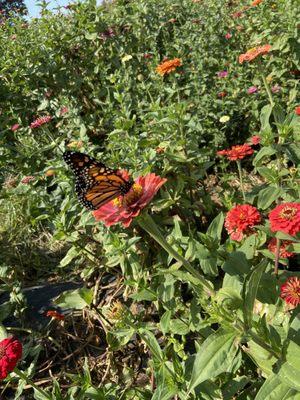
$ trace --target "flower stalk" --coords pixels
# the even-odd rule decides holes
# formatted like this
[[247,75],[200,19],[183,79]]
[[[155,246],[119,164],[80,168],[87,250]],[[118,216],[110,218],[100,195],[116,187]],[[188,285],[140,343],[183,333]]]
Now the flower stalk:
[[204,278],[198,271],[193,268],[191,264],[174,249],[166,240],[162,234],[154,221],[150,215],[146,213],[136,219],[140,227],[144,230],[163,248],[172,256],[183,265],[184,268],[194,277],[199,280],[201,285],[208,296],[212,296],[214,293],[214,291],[211,283]]
[[14,372],[19,378],[23,380],[29,385],[36,391],[41,395],[42,395],[44,399],[48,399],[51,400],[52,398],[52,396],[48,394],[43,390],[40,388],[29,378],[22,372],[17,368],[16,369],[15,367]]
[[237,165],[238,169],[238,171],[240,183],[242,193],[244,202],[246,202],[246,200],[244,188],[242,173],[241,162],[240,160],[236,160]]

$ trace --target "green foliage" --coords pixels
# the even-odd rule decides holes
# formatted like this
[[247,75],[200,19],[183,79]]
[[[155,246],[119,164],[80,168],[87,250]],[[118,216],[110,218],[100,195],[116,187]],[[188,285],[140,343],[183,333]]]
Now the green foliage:
[[[23,357],[19,367],[24,376],[10,374],[2,388],[5,396],[9,385],[17,399],[24,393],[30,399],[101,399],[182,400],[239,399],[256,400],[299,399],[299,313],[280,298],[280,287],[288,277],[298,276],[300,236],[271,231],[268,214],[281,202],[299,202],[300,118],[296,113],[299,70],[299,35],[296,0],[263,1],[256,6],[246,7],[238,18],[235,14],[244,6],[235,1],[119,0],[98,6],[94,1],[70,4],[68,8],[52,13],[43,4],[41,17],[24,23],[22,17],[12,17],[0,25],[0,163],[1,167],[0,230],[0,290],[8,297],[0,306],[0,322],[19,335],[24,345]],[[134,178],[153,172],[168,179],[151,202],[126,229],[120,224],[107,228],[79,204],[73,189],[73,179],[61,157],[66,148],[85,152],[113,167],[127,169]],[[37,330],[28,323],[24,287],[54,281],[74,280],[84,287],[62,293],[52,304],[65,310],[64,322],[53,319]],[[229,230],[226,215],[235,205],[245,203],[257,207],[261,217],[260,222],[247,228],[238,240]],[[260,135],[260,144],[252,147],[255,155],[239,161],[238,168],[228,160],[217,156],[217,150],[248,142],[253,134]],[[251,62],[240,64],[237,58],[253,46],[272,44],[272,51]],[[182,65],[164,77],[158,75],[155,68],[165,59],[181,58]],[[291,241],[286,249],[296,254],[289,259],[269,246],[271,238],[279,245]],[[35,128],[29,125],[38,117],[52,116],[48,123]],[[21,327],[9,326],[8,316],[16,316]],[[28,394],[28,383],[41,383]],[[257,93],[247,93],[250,86],[257,86]],[[226,70],[228,74],[223,78],[217,73]]]

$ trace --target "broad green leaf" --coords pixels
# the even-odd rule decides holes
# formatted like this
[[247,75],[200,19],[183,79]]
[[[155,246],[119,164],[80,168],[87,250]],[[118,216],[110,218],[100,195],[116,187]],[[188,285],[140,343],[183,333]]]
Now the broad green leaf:
[[163,352],[162,351],[153,333],[148,330],[141,328],[138,331],[142,339],[146,344],[150,350],[155,361],[159,363],[160,364],[163,362],[164,358]]
[[60,267],[64,267],[70,264],[71,261],[78,256],[80,252],[76,246],[72,246],[68,251],[64,258],[62,259],[60,263]]
[[107,333],[106,338],[111,350],[114,351],[121,349],[124,346],[130,341],[135,331],[134,329],[130,327],[131,328],[120,328],[116,330]]
[[245,350],[245,351],[253,361],[261,370],[264,377],[269,377],[272,373],[273,365],[278,361],[276,357],[271,354],[266,350],[254,342],[249,340],[248,345],[248,346]]
[[263,210],[267,209],[270,205],[278,199],[282,193],[282,189],[274,186],[270,186],[261,190],[260,191],[258,195],[257,206],[259,209],[263,209]]
[[164,335],[168,332],[169,332],[170,321],[172,314],[173,313],[169,310],[167,310],[163,315],[160,320],[160,326],[161,330]]
[[157,299],[157,297],[156,293],[149,289],[143,289],[137,293],[130,295],[130,297],[137,301],[142,301],[144,300],[149,301],[153,301]]
[[265,157],[269,157],[268,158],[276,153],[276,151],[274,148],[270,147],[262,147],[258,152],[255,157],[253,161],[253,165],[255,166],[259,166],[259,162],[263,160]]
[[265,130],[269,128],[270,128],[269,120],[272,112],[273,106],[269,104],[265,106],[261,109],[260,118],[261,126],[261,130]]
[[221,213],[219,213],[217,217],[214,218],[214,219],[209,226],[207,230],[207,235],[212,236],[210,237],[216,238],[220,240],[223,228],[224,222],[224,215],[221,211]]
[[244,322],[248,328],[251,326],[253,314],[253,310],[254,304],[256,297],[259,283],[262,275],[268,263],[266,260],[262,260],[258,266],[246,277],[243,287],[243,306]]
[[93,297],[93,289],[81,288],[73,291],[68,291],[64,292],[54,301],[59,307],[63,308],[67,308],[82,309],[90,305],[92,301]]
[[231,370],[234,359],[238,351],[238,345],[236,335],[235,333],[219,330],[219,331],[209,336],[200,347],[200,349],[196,355],[190,380],[188,387],[188,394],[197,386],[201,383],[209,379],[212,379],[224,372],[230,372]]
[[6,338],[7,338],[8,334],[7,336],[7,332],[5,328],[1,323],[0,326],[0,341]]
[[289,387],[286,383],[282,382],[278,376],[272,373],[267,379],[262,386],[259,391],[254,400],[300,400],[300,393],[293,389]]
[[278,179],[278,173],[272,169],[267,167],[258,167],[257,169],[258,173],[268,181],[271,183],[276,183]]

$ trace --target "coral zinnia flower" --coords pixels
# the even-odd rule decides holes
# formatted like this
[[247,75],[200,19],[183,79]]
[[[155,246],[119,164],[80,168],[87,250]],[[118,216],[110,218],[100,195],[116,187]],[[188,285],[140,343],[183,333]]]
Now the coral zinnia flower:
[[250,140],[253,146],[254,145],[258,145],[260,143],[261,139],[262,138],[258,135],[255,135],[251,137]]
[[261,4],[263,0],[254,0],[251,4],[252,7],[254,7],[260,4],[260,2]]
[[269,218],[271,227],[271,231],[275,232],[280,231],[288,234],[293,236],[300,232],[300,203],[282,203],[274,208],[269,214]]
[[56,319],[61,321],[65,319],[65,316],[62,314],[54,310],[50,310],[46,312],[46,316],[49,317]]
[[[295,253],[287,251],[286,249],[289,245],[293,243],[292,241],[284,240],[285,241],[281,241],[281,243],[279,253],[280,258],[287,258],[292,257],[296,254]],[[275,254],[276,250],[276,242],[277,244],[276,238],[272,238],[269,243],[268,246],[268,250],[273,253]]]
[[35,120],[30,124],[30,128],[32,129],[37,128],[49,122],[52,118],[51,116],[42,116],[44,117],[40,117]]
[[13,370],[22,356],[22,344],[16,338],[10,337],[0,341],[0,380],[5,379],[9,373]]
[[13,132],[19,129],[20,127],[20,125],[19,124],[15,124],[11,127],[11,131],[13,131]]
[[[143,176],[138,177],[129,192],[125,195],[113,200],[110,202],[102,206],[97,210],[92,213],[97,220],[102,220],[106,226],[110,226],[120,222],[122,223],[124,227],[129,227],[134,217],[138,216],[140,212],[152,199],[159,189],[167,180],[158,176],[153,173],[150,173],[143,177]],[[121,171],[123,177],[127,180],[128,176],[126,171]]]
[[217,152],[218,155],[222,156],[226,156],[229,160],[233,161],[241,159],[248,155],[252,155],[254,151],[248,144],[242,144],[244,145],[239,145],[233,146],[229,149],[222,150]]
[[271,49],[271,45],[267,44],[263,46],[261,46],[255,47],[249,50],[245,53],[240,55],[239,58],[239,62],[240,64],[246,61],[248,62],[253,60],[259,56],[260,55],[264,55],[268,53]]
[[296,115],[300,116],[300,106],[297,106],[295,109],[295,111]]
[[159,75],[164,76],[165,74],[169,74],[174,71],[176,70],[176,68],[182,65],[182,60],[178,58],[177,58],[170,60],[166,60],[157,66],[156,71]]
[[228,212],[226,216],[224,225],[232,240],[241,241],[245,234],[250,234],[254,225],[258,224],[261,220],[261,216],[256,208],[247,204],[242,205],[238,205],[233,208]]
[[300,278],[296,277],[291,277],[287,279],[287,281],[281,286],[280,293],[281,291],[280,297],[287,303],[291,304],[296,307],[296,306],[300,304]]

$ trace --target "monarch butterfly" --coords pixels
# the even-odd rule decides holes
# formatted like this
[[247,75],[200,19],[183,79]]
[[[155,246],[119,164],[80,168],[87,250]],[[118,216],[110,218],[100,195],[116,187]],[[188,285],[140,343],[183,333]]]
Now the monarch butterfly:
[[63,159],[71,168],[75,176],[75,190],[81,204],[90,210],[95,210],[99,208],[103,205],[121,195],[124,195],[129,192],[133,184],[132,180],[128,180],[123,179],[119,171],[108,168],[102,163],[83,153],[70,151],[66,151],[63,155]]

